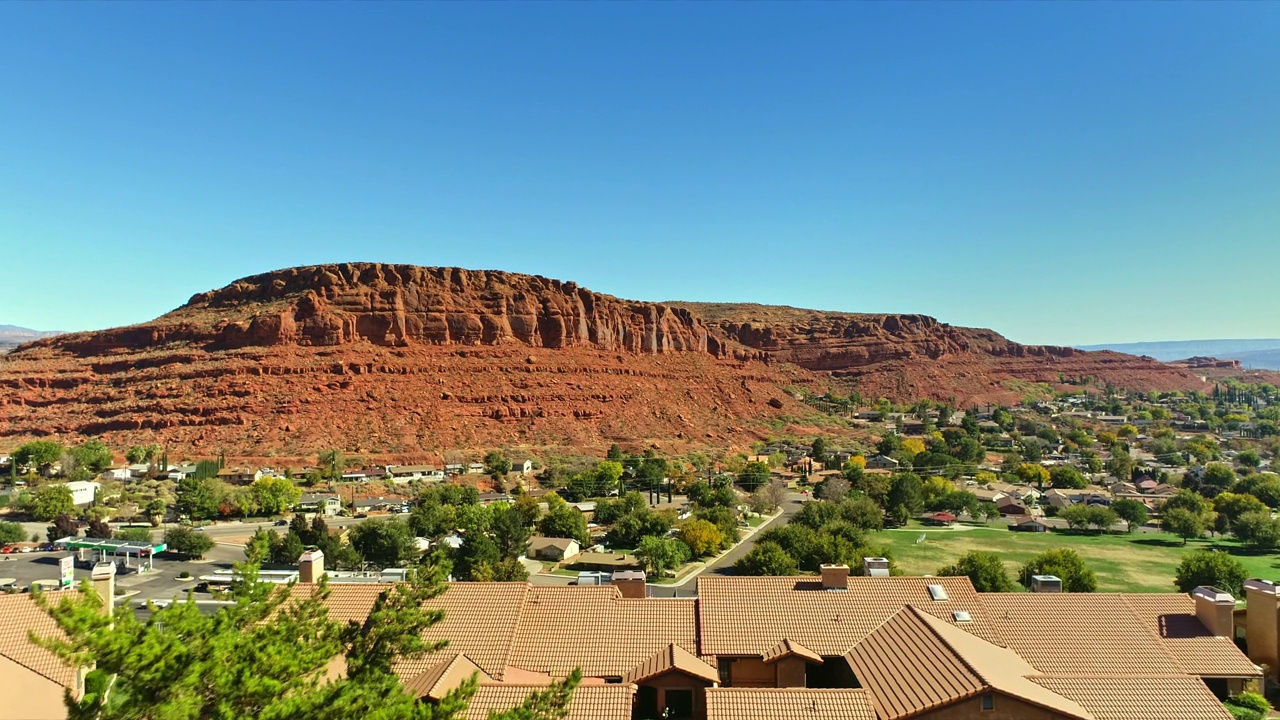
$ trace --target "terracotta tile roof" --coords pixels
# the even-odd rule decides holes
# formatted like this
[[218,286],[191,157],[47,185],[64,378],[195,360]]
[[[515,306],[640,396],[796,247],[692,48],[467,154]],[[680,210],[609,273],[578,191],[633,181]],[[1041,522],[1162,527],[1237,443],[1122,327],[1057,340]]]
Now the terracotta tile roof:
[[976,637],[915,607],[908,607],[901,610],[871,633],[846,656],[860,684],[869,691],[881,720],[896,720],[948,705],[993,690],[1054,711],[1058,715],[1089,720],[1089,714],[1078,704],[1029,681],[1027,677],[1039,673],[1013,652]]
[[[445,592],[425,604],[444,611],[444,618],[424,633],[425,640],[432,641],[448,640],[447,652],[463,654],[491,676],[499,679],[511,656],[512,642],[526,597],[530,590],[527,583],[450,583]],[[404,676],[420,674],[438,662],[430,656],[408,662],[396,669]]]
[[624,680],[629,683],[639,683],[647,679],[672,671],[678,671],[713,684],[719,682],[718,670],[704,662],[691,653],[677,645],[672,644],[665,647],[644,661],[625,676]]
[[763,659],[767,664],[789,656],[796,656],[815,663],[822,662],[821,656],[798,643],[795,643],[785,637],[781,642],[764,654]]
[[[635,686],[628,684],[611,684],[607,685],[581,685],[572,694],[565,720],[631,720]],[[501,712],[514,708],[520,704],[533,692],[544,690],[546,686],[499,683],[497,684],[481,684],[462,716],[466,720],[486,720],[491,710]]]
[[1092,593],[989,593],[981,595],[988,614],[1010,648],[1042,673],[1060,675],[1145,675],[1162,676],[1182,673],[1182,668],[1151,629],[1138,618],[1123,596],[1116,594]]
[[76,672],[62,663],[53,653],[31,642],[28,631],[33,631],[40,637],[65,637],[53,619],[38,606],[30,594],[0,595],[0,655],[69,689],[76,689]]
[[[332,584],[328,585],[330,593],[324,603],[331,619],[344,623],[353,621],[363,625],[376,600],[390,588],[384,584],[354,584]],[[286,588],[295,602],[310,597],[317,586],[309,584],[297,583]]]
[[861,689],[748,688],[708,688],[706,692],[707,720],[877,720],[867,693]]
[[[667,645],[675,644],[692,653],[697,653],[696,622],[696,601],[689,599],[623,599],[614,586],[582,587],[530,587],[512,642],[509,665],[563,677],[577,667],[587,676],[621,677]],[[493,614],[491,605],[485,614]]]
[[[932,615],[951,622],[955,611],[969,612],[971,620],[964,629],[995,644],[1004,644],[989,619],[987,610],[967,577],[848,577],[846,591],[825,591],[816,577],[701,577],[697,580],[703,656],[763,656],[785,637],[823,656],[842,656],[874,629],[906,605],[916,604]],[[932,601],[928,585],[939,585],[945,590],[948,600]]]
[[481,670],[477,665],[464,655],[456,654],[441,655],[437,664],[417,676],[403,679],[405,690],[416,697],[438,700],[457,687],[465,680],[476,674],[480,682],[492,681],[492,678]]
[[1231,720],[1232,716],[1214,696],[1200,679],[1185,675],[1143,677],[1138,683],[1133,678],[1086,676],[1050,676],[1035,678],[1035,682],[1056,693],[1074,700],[1088,710],[1096,720]]
[[1194,599],[1186,594],[1162,593],[1158,594],[1127,594],[1122,597],[1139,619],[1161,638],[1163,645],[1186,673],[1203,677],[1220,676],[1259,676],[1260,671],[1236,646],[1231,639],[1213,635],[1196,616]]

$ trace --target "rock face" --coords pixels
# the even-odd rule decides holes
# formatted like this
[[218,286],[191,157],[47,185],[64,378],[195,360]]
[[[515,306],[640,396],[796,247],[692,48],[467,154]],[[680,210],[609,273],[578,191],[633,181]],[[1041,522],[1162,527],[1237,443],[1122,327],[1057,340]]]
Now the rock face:
[[91,354],[120,348],[137,349],[177,342],[199,343],[213,350],[277,345],[332,346],[363,342],[387,347],[471,345],[498,345],[510,342],[551,349],[578,347],[649,354],[693,351],[721,356],[725,348],[702,321],[687,311],[658,304],[629,302],[589,291],[572,283],[504,272],[354,263],[294,268],[246,278],[221,289],[195,295],[185,306],[149,324],[77,336],[62,343],[62,347]]
[[0,358],[0,440],[0,448],[34,436],[105,436],[116,445],[160,441],[179,451],[306,455],[331,446],[359,452],[410,453],[436,448],[486,448],[514,444],[595,446],[618,442],[680,446],[725,446],[764,436],[772,425],[814,413],[794,397],[794,388],[855,390],[868,398],[949,400],[958,404],[1017,401],[1029,382],[1056,387],[1084,378],[1140,389],[1205,388],[1202,378],[1141,357],[1016,344],[991,331],[953,327],[921,315],[858,315],[762,306],[632,302],[588,291],[573,283],[511,273],[379,264],[340,264],[287,269],[239,280],[221,289],[195,295],[182,307],[143,325],[38,340]]

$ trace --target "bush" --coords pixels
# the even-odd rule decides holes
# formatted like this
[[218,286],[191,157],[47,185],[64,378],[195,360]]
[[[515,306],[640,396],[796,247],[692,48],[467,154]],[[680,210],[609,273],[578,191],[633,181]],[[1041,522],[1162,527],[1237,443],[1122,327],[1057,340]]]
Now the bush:
[[190,574],[189,572],[184,570],[179,573],[178,577],[181,579],[186,579],[190,578]]
[[1240,707],[1252,710],[1265,715],[1271,711],[1272,707],[1269,701],[1262,695],[1258,693],[1248,692],[1244,692],[1229,699],[1227,703]]
[[1243,584],[1247,574],[1241,562],[1225,552],[1202,549],[1185,554],[1176,571],[1175,583],[1181,592],[1191,592],[1194,588],[1202,585],[1215,587],[1237,596],[1241,593]]

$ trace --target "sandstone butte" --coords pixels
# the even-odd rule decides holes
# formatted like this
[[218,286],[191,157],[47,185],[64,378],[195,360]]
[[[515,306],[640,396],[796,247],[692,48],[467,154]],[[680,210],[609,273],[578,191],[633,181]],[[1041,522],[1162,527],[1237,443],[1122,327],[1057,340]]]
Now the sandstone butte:
[[813,417],[816,411],[798,400],[799,391],[855,390],[866,398],[950,400],[958,405],[1019,400],[1019,381],[1050,383],[1088,377],[1120,387],[1151,390],[1204,389],[1206,383],[1191,370],[1118,353],[1016,344],[989,330],[952,327],[927,316],[851,314],[754,305],[634,302],[592,292],[573,283],[513,273],[381,264],[354,263],[285,269],[239,280],[223,288],[195,295],[183,307],[141,325],[41,339],[0,357],[0,448],[42,436],[70,441],[101,436],[116,447],[159,441],[173,452],[302,457],[331,447],[382,456],[503,446],[596,448],[614,442],[678,452],[691,448],[739,446],[779,426]]

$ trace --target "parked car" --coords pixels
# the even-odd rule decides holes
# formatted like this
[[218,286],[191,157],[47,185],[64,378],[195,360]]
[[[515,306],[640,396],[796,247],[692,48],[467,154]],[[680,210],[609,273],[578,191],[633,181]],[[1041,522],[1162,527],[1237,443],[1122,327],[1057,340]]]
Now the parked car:
[[275,521],[274,526],[287,526],[290,524],[288,520],[282,519],[278,519],[280,520]]

